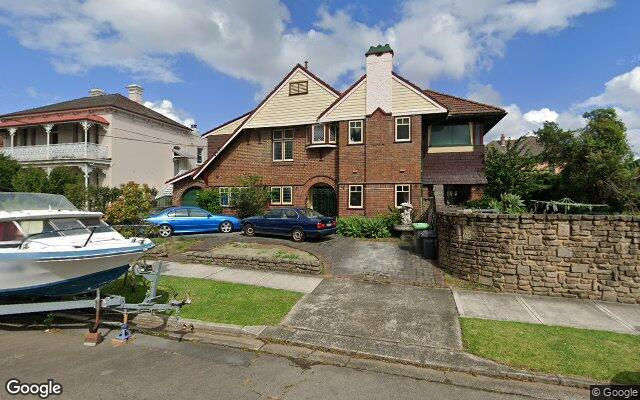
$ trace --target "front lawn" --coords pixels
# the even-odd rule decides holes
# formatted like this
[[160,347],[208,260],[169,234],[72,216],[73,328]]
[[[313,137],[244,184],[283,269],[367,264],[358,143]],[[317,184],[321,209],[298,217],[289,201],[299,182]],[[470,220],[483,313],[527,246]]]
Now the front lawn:
[[465,348],[470,353],[518,368],[541,372],[584,377],[617,383],[640,383],[640,336],[592,330],[540,325],[516,322],[494,321],[470,318],[460,318]]
[[[158,290],[158,294],[163,296],[158,302],[165,302],[172,297],[174,293],[179,293],[179,299],[184,299],[189,291],[193,302],[182,309],[180,316],[186,318],[212,322],[245,325],[273,325],[279,323],[294,305],[299,301],[303,294],[296,292],[203,279],[162,276]],[[131,276],[128,276],[126,287],[123,278],[119,279],[103,289],[104,293],[125,296],[129,302],[139,302],[143,300],[148,286],[142,284],[143,279],[138,276],[134,290],[131,284]]]
[[[155,251],[165,250],[167,253],[167,257],[170,257],[181,254],[202,241],[202,239],[196,238],[191,238],[183,236],[173,236],[168,238],[153,238],[152,240],[156,246]],[[152,253],[155,250],[151,250]]]

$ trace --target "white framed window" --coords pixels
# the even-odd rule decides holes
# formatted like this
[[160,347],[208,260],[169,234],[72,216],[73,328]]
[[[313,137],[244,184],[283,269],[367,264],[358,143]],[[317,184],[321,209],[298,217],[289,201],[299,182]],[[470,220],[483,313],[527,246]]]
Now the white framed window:
[[276,187],[271,187],[271,205],[289,205],[293,203],[292,200],[293,195],[291,186],[280,186]]
[[395,142],[405,142],[411,140],[411,136],[410,117],[395,117]]
[[349,185],[349,208],[363,208],[363,185]]
[[410,185],[400,184],[396,185],[395,186],[395,205],[396,207],[400,207],[402,203],[406,203],[404,202],[410,203]]
[[273,140],[273,161],[293,161],[293,150],[294,134],[293,129],[286,129],[284,130],[274,130],[272,134]]
[[363,144],[363,120],[358,120],[356,121],[349,121],[349,139],[348,144]]
[[308,92],[308,81],[304,80],[306,81],[289,82],[289,94],[290,96],[307,94]]
[[221,187],[219,188],[220,200],[220,205],[223,207],[229,207],[230,205],[230,189],[232,188],[226,187]]
[[325,125],[323,124],[317,124],[313,126],[312,137],[312,143],[324,143],[325,141]]
[[472,123],[465,123],[461,124],[431,125],[429,129],[429,147],[445,147],[468,146],[473,145],[472,134]]
[[332,123],[328,125],[328,142],[331,143],[336,143],[338,135],[339,129],[339,124],[337,123]]
[[204,148],[202,147],[197,147],[197,149],[196,160],[197,164],[202,164],[203,160],[203,152]]

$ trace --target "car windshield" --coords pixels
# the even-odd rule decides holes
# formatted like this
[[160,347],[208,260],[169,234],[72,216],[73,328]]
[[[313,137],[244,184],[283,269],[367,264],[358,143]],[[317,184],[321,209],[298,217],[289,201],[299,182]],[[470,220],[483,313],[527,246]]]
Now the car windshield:
[[325,216],[312,209],[307,208],[299,210],[302,212],[303,216],[304,215],[308,218],[324,218]]

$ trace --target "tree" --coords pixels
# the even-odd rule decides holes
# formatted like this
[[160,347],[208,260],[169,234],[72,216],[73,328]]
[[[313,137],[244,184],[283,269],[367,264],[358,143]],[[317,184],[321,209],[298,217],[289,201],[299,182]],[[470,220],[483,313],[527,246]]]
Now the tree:
[[14,176],[12,180],[12,184],[15,191],[20,192],[32,192],[41,193],[46,191],[48,184],[48,180],[46,172],[43,169],[35,167],[27,167],[25,168],[21,168]]
[[10,157],[0,153],[0,192],[9,192],[14,190],[13,188],[12,179],[17,173],[20,169],[20,166],[16,160]]
[[65,184],[64,189],[62,194],[73,204],[79,209],[85,209],[87,200],[87,190],[83,182],[76,182],[74,183],[69,183]]
[[87,191],[87,196],[88,206],[89,210],[93,211],[97,211],[105,213],[109,204],[116,201],[122,193],[121,189],[117,187],[98,187],[90,186]]
[[138,224],[145,218],[153,207],[154,195],[154,190],[145,184],[141,185],[134,182],[129,182],[120,186],[122,193],[117,200],[112,203],[107,207],[106,214],[107,221],[112,224]]
[[65,194],[68,192],[65,190],[65,186],[72,185],[78,188],[81,184],[84,188],[84,179],[82,174],[77,167],[61,166],[57,166],[50,171],[48,179],[47,192],[57,194]]
[[195,202],[197,206],[206,210],[214,214],[220,214],[222,211],[222,207],[220,203],[220,199],[219,190],[216,188],[209,188],[198,191],[195,198]]
[[591,110],[583,115],[587,120],[586,127],[573,132],[564,131],[554,124],[546,124],[535,133],[545,148],[542,158],[561,167],[558,193],[562,193],[562,197],[569,197],[576,201],[588,203],[606,204],[615,210],[632,210],[636,208],[640,197],[639,191],[634,181],[638,169],[634,164],[634,158],[626,137],[626,127],[612,108]]
[[553,176],[546,170],[539,168],[539,160],[522,147],[523,137],[513,141],[508,142],[504,151],[500,151],[495,148],[491,148],[486,152],[485,173],[487,178],[486,195],[497,199],[506,194],[513,194],[527,200],[532,199],[534,195],[539,194],[550,186]]
[[258,176],[248,176],[241,179],[242,188],[240,190],[236,191],[231,194],[231,206],[236,208],[239,218],[245,218],[250,216],[263,214],[267,209],[270,203],[271,195],[269,187],[262,184],[262,179]]

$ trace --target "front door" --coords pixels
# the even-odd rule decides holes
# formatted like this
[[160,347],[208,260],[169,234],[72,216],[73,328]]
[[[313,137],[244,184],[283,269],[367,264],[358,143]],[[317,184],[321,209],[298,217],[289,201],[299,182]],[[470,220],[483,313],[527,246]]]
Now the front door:
[[337,209],[336,194],[333,188],[329,186],[316,186],[311,188],[311,205],[314,210],[326,216],[333,217],[337,217]]

